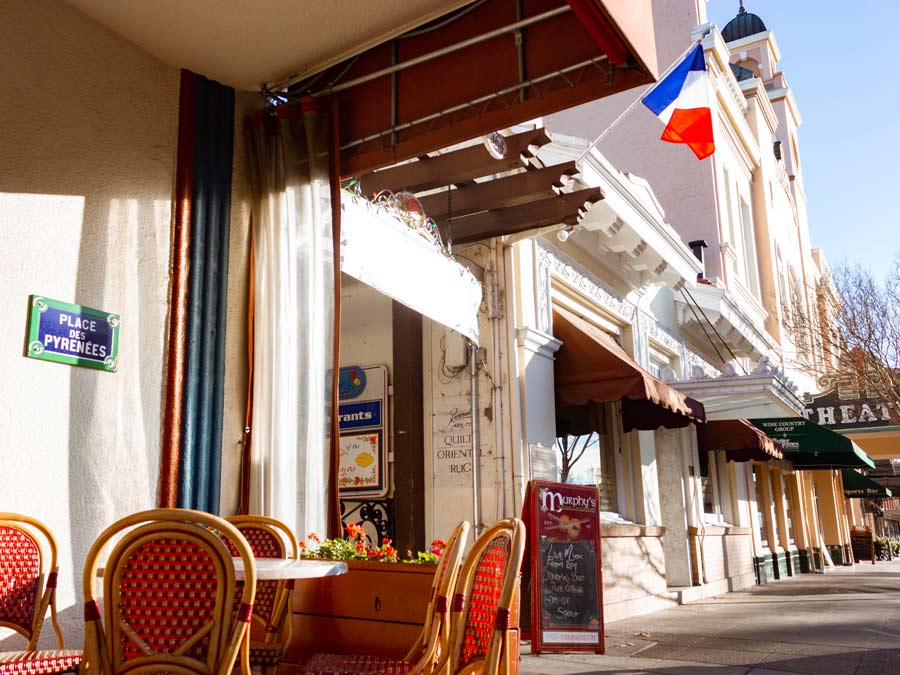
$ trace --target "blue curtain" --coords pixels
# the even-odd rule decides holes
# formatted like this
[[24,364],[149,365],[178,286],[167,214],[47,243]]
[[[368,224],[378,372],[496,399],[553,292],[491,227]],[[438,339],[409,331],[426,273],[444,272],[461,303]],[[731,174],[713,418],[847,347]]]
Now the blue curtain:
[[177,506],[219,514],[222,454],[222,427],[224,384],[224,361],[234,119],[234,89],[194,74],[196,96],[194,158],[191,209],[188,297],[188,310],[185,331],[185,373],[182,392],[182,415]]

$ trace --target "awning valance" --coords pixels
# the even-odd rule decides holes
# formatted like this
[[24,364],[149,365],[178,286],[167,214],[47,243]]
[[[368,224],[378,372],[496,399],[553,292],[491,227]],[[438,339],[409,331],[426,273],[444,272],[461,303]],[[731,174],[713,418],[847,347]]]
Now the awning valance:
[[431,319],[460,333],[474,342],[478,342],[478,311],[482,297],[481,285],[468,269],[444,255],[433,245],[391,214],[345,191],[342,196],[341,247],[341,271],[353,277]]
[[875,468],[875,464],[863,450],[847,438],[820,425],[800,417],[788,417],[786,418],[761,418],[748,420],[756,427],[781,444],[787,458],[799,469],[823,469],[863,467]]
[[738,462],[751,461],[764,461],[784,458],[781,445],[744,419],[733,419],[731,420],[712,420],[698,428],[698,437],[700,448],[706,451],[714,451],[725,450],[727,460]]
[[867,477],[851,469],[841,469],[842,476],[844,495],[849,498],[888,498],[893,496],[890,490]]
[[562,341],[563,345],[557,354],[554,369],[557,404],[563,406],[579,406],[590,402],[603,403],[622,401],[623,424],[626,431],[634,429],[651,430],[659,427],[680,428],[692,422],[704,422],[705,414],[702,404],[682,394],[643,369],[607,334],[565,308],[556,306],[554,310],[554,336]]

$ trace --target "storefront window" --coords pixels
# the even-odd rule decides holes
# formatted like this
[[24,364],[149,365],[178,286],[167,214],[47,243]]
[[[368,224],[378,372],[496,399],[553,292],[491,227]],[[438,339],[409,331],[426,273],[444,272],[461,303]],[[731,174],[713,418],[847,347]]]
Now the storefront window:
[[700,452],[700,473],[701,485],[703,496],[703,508],[705,516],[709,517],[717,515],[717,502],[714,476],[715,470],[715,456],[713,452]]
[[767,525],[768,502],[764,497],[764,493],[762,485],[762,477],[759,471],[765,471],[768,475],[768,471],[754,466],[753,473],[755,488],[757,511],[757,517],[759,529],[759,536],[763,546],[768,546]]
[[571,434],[558,438],[556,443],[557,463],[560,468],[560,481],[571,484],[582,485],[595,485],[599,488],[601,501],[601,511],[618,512],[618,501],[616,479],[615,448],[615,434],[611,432],[611,424],[606,406],[600,406],[597,415],[593,418],[591,426],[596,430],[589,433],[575,435]]
[[724,505],[725,493],[723,486],[723,467],[720,463],[718,453],[714,452],[700,452],[700,475],[703,498],[704,517],[707,522],[721,523],[726,520]]
[[783,495],[786,518],[786,526],[789,543],[793,543],[795,538],[793,533],[792,514],[792,501],[790,495],[790,485],[782,478]]

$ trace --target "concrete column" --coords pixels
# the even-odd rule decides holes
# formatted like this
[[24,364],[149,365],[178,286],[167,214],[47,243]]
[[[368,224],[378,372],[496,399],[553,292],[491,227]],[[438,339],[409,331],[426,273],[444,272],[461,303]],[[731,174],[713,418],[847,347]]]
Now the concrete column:
[[866,524],[863,515],[861,505],[862,500],[858,498],[846,499],[849,505],[848,512],[850,520],[850,525],[856,527],[865,527]]
[[688,517],[684,475],[686,471],[687,461],[680,451],[675,430],[659,429],[654,432],[658,484],[662,523],[667,529],[663,540],[666,560],[666,572],[668,586],[688,586],[692,585],[691,564],[691,555],[689,551],[688,526],[689,522]]
[[822,542],[820,538],[822,527],[816,500],[814,474],[809,471],[799,471],[800,498],[803,504],[804,514],[804,530],[807,541],[807,562],[809,571],[821,569],[824,563],[821,552]]
[[755,487],[755,463],[751,462],[746,462],[743,468],[744,480],[748,503],[748,527],[752,529],[754,556],[758,556],[762,555],[764,549],[768,549],[768,544],[761,535],[758,513],[757,493]]
[[844,496],[843,488],[842,475],[840,469],[833,472],[833,481],[836,498],[841,516],[841,522],[840,533],[842,538],[843,556],[844,565],[853,565],[852,547],[850,536],[850,531],[851,519],[849,514],[850,508],[849,500]]
[[773,492],[772,489],[773,483],[769,475],[771,470],[765,464],[757,463],[756,466],[758,479],[761,483],[761,489],[759,490],[763,503],[759,505],[759,510],[765,513],[765,543],[772,552],[778,551],[778,540],[776,526],[776,512]]
[[639,431],[632,437],[636,436],[637,446],[636,458],[639,459],[640,477],[636,487],[637,507],[640,514],[640,522],[649,525],[662,525],[662,512],[660,498],[660,485],[658,475],[657,452],[655,437],[653,431]]
[[829,470],[818,470],[810,472],[818,495],[818,504],[824,542],[828,549],[834,563],[838,565],[843,563],[844,556],[843,552],[844,538],[842,531],[843,522],[840,503],[835,492],[834,472]]
[[811,539],[807,529],[807,515],[802,496],[801,473],[796,471],[785,476],[785,480],[787,491],[787,495],[791,508],[793,532],[796,547],[802,550],[811,547]]

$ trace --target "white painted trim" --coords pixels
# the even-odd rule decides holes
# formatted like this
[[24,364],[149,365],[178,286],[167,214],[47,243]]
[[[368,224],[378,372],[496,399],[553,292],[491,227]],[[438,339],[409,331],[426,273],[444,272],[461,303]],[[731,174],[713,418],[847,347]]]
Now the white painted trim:
[[536,355],[552,360],[555,354],[563,344],[559,339],[528,326],[517,328],[516,333],[517,346]]
[[615,338],[622,335],[622,327],[610,321],[602,315],[600,307],[589,298],[573,291],[567,293],[560,290],[557,285],[557,281],[555,277],[551,286],[551,299],[553,303],[569,309]]

